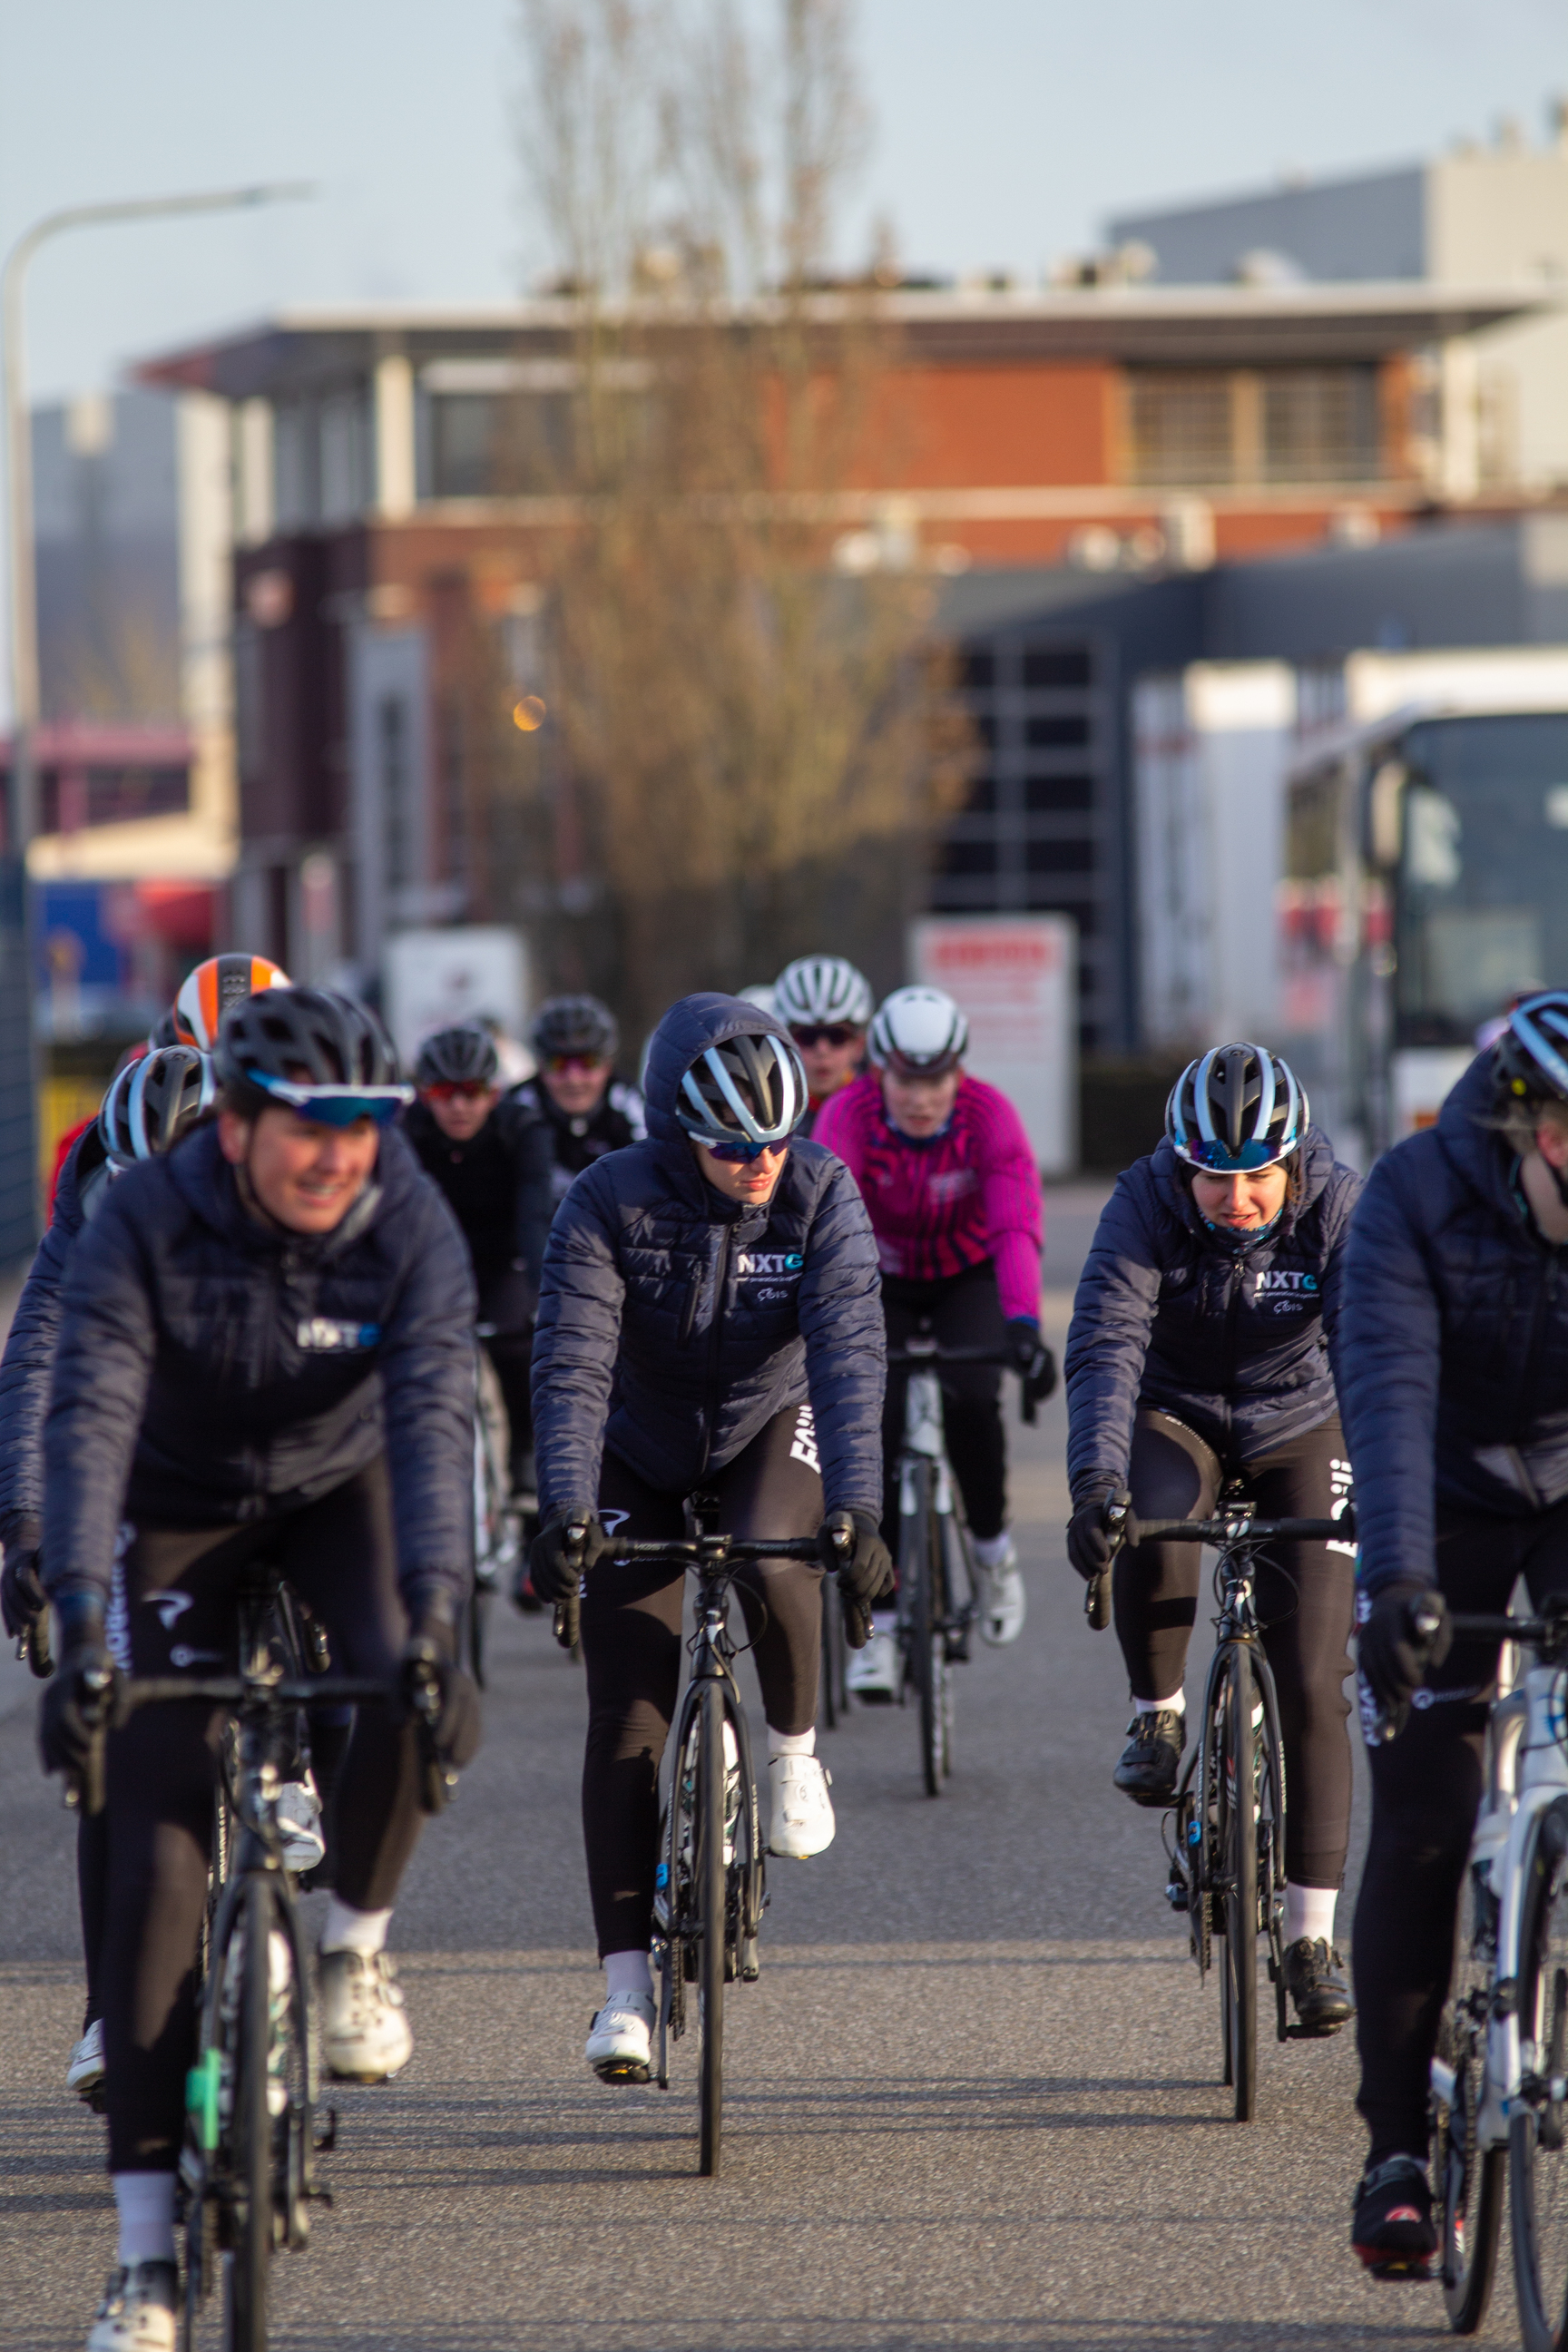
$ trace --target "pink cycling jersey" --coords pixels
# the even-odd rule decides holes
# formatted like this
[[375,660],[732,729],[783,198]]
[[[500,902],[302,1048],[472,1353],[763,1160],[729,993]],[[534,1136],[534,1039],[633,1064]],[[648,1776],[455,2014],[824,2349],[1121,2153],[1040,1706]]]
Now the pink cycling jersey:
[[920,1280],[942,1280],[988,1258],[994,1262],[1003,1312],[1008,1317],[1039,1316],[1043,1202],[1038,1172],[1021,1119],[1001,1090],[968,1076],[961,1077],[952,1118],[939,1135],[921,1142],[902,1136],[886,1118],[879,1077],[868,1072],[828,1098],[817,1115],[813,1138],[847,1163],[866,1201],[884,1274]]

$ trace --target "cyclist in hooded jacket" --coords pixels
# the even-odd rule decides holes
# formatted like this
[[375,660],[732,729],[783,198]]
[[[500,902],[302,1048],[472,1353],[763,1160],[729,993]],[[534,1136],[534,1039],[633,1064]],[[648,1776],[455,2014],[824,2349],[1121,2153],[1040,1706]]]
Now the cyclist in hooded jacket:
[[[1239,1478],[1262,1517],[1338,1517],[1349,1498],[1350,1477],[1329,1358],[1339,1324],[1347,1233],[1360,1180],[1336,1160],[1288,1063],[1245,1041],[1216,1048],[1190,1064],[1169,1097],[1164,1140],[1121,1177],[1101,1217],[1077,1292],[1066,1360],[1068,1412],[1069,1559],[1087,1580],[1112,1566],[1111,1505],[1128,1496],[1138,1517],[1208,1517],[1226,1481]],[[1354,1552],[1351,1544],[1288,1544],[1260,1559],[1256,1596],[1279,1699],[1287,1790],[1286,1977],[1304,2031],[1333,2033],[1352,2013],[1332,1926],[1348,1844],[1352,1767],[1345,1698]],[[1112,1603],[1135,1711],[1114,1782],[1138,1804],[1161,1809],[1172,1802],[1186,1735],[1184,1675],[1200,1582],[1200,1547],[1155,1541],[1115,1553]]]
[[[1352,1937],[1362,2081],[1357,2102],[1371,2140],[1352,2226],[1354,2249],[1375,2275],[1423,2275],[1438,2245],[1427,2168],[1429,2071],[1452,1968],[1457,1910],[1484,1778],[1485,1731],[1499,1664],[1496,1643],[1452,1636],[1447,1613],[1500,1614],[1522,1574],[1534,1606],[1568,1592],[1568,992],[1526,998],[1447,1097],[1436,1125],[1398,1143],[1372,1169],[1350,1232],[1339,1387],[1357,1486],[1358,1660],[1372,1776],[1372,1822]],[[1418,1602],[1436,1620],[1435,1635],[1415,1622]],[[1379,1709],[1398,1735],[1384,1744]]]
[[[46,1769],[81,1778],[96,1743],[92,1694],[121,1675],[177,1675],[232,1657],[235,1581],[253,1561],[271,1560],[324,1622],[342,1672],[439,1691],[438,1748],[460,1764],[478,1740],[475,1693],[455,1664],[458,1624],[471,1575],[472,1284],[460,1235],[391,1119],[406,1100],[389,1046],[363,1008],[320,991],[266,990],[226,1015],[216,1059],[224,1091],[216,1120],[119,1179],[71,1250],[44,1442],[43,1578],[55,1614],[61,1664],[42,1701],[40,1744]],[[89,2352],[174,2352],[175,2284],[174,2206],[211,1831],[216,1732],[209,1708],[149,1708],[107,1736],[110,1898],[102,1969],[109,2156],[120,2220],[120,2265],[89,2340]],[[330,2069],[360,2080],[381,2080],[405,2063],[413,2042],[384,1948],[393,1900],[418,1832],[420,1776],[413,1717],[366,1706],[351,1741],[339,1793],[339,1854],[320,1952],[322,2047]]]
[[[606,2082],[647,2081],[654,2005],[649,1957],[658,1820],[658,1773],[681,1675],[681,1570],[613,1559],[614,1539],[680,1538],[688,1497],[711,1492],[726,1531],[749,1538],[817,1536],[825,1564],[838,1565],[836,1532],[850,1539],[841,1576],[850,1640],[864,1639],[869,1602],[891,1578],[879,1531],[879,1428],[885,1361],[875,1247],[863,1203],[843,1163],[814,1143],[791,1140],[805,1103],[804,1071],[781,1024],[739,998],[701,993],[679,1001],[658,1024],[647,1066],[650,1139],[604,1159],[577,1178],[556,1217],[547,1249],[532,1369],[542,1528],[531,1552],[534,1590],[547,1601],[581,1592],[581,1633],[590,1698],[583,1800],[590,1889],[607,1989],[585,2049],[589,2063]],[[746,1565],[736,1580],[752,1641],[769,1728],[772,1852],[799,1860],[823,1851],[835,1832],[826,1776],[814,1753],[821,1627],[820,1568],[779,1559]],[[567,1529],[586,1526],[589,1540],[579,1559]]]

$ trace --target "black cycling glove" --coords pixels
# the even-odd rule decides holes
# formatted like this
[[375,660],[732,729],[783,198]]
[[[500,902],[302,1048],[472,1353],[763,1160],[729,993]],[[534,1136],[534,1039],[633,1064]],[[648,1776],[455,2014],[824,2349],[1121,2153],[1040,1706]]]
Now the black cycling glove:
[[87,1799],[86,1809],[93,1813],[100,1809],[103,1744],[113,1705],[119,1673],[105,1640],[102,1612],[96,1602],[73,1601],[59,1606],[61,1638],[65,1654],[40,1701],[39,1746],[44,1772],[60,1772]]
[[[529,1556],[530,1579],[534,1594],[547,1606],[576,1599],[581,1580],[615,1547],[595,1511],[582,1508],[553,1514],[531,1542]],[[579,1548],[568,1542],[568,1528],[585,1530]]]
[[1021,1379],[1023,1403],[1026,1413],[1054,1392],[1058,1379],[1053,1352],[1041,1339],[1037,1319],[1030,1317],[1015,1317],[1008,1320],[1007,1332],[1013,1360]]
[[[1381,1707],[1392,1717],[1403,1717],[1415,1691],[1423,1686],[1431,1669],[1442,1664],[1450,1649],[1454,1633],[1443,1593],[1410,1581],[1388,1585],[1372,1596],[1358,1596],[1357,1670]],[[1425,1630],[1416,1622],[1418,1613],[1436,1620],[1435,1630]]]
[[457,1631],[445,1600],[416,1618],[415,1630],[404,1650],[399,1675],[406,1718],[419,1726],[423,1755],[421,1801],[426,1812],[437,1812],[448,1801],[459,1772],[471,1761],[480,1743],[481,1721],[478,1691],[471,1678],[457,1663]]
[[37,1550],[8,1542],[5,1549],[4,1565],[0,1569],[0,1619],[8,1636],[26,1644],[28,1663],[35,1674],[46,1677],[50,1670],[48,1640],[38,1636],[47,1622],[48,1604],[37,1571]]
[[826,1515],[816,1538],[824,1567],[837,1573],[846,1640],[851,1649],[861,1650],[871,1636],[873,1603],[891,1591],[895,1580],[891,1556],[881,1536],[879,1521],[869,1513],[841,1508]]
[[1087,1583],[1106,1573],[1111,1566],[1115,1549],[1109,1521],[1109,1507],[1114,1501],[1125,1500],[1124,1492],[1108,1479],[1104,1485],[1080,1490],[1067,1528],[1067,1549],[1071,1565]]

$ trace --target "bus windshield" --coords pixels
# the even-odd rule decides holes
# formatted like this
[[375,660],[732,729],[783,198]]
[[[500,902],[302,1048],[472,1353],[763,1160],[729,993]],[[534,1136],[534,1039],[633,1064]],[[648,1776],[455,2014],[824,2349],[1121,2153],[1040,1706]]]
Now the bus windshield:
[[1436,719],[1413,725],[1400,745],[1406,772],[1394,911],[1396,1042],[1401,1046],[1468,1045],[1480,1024],[1504,1010],[1514,995],[1550,985],[1568,985],[1568,712]]

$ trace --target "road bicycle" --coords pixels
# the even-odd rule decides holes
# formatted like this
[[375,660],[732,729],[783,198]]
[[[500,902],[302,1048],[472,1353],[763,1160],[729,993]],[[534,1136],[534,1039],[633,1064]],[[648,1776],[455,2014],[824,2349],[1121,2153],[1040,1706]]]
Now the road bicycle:
[[[1011,1354],[992,1349],[942,1346],[928,1330],[917,1330],[901,1348],[888,1350],[889,1370],[908,1370],[904,1438],[897,1461],[899,1497],[897,1628],[900,1664],[900,1704],[913,1693],[917,1703],[922,1778],[928,1797],[939,1797],[953,1763],[953,1666],[968,1661],[971,1631],[978,1612],[977,1582],[970,1537],[956,1499],[956,1485],[945,1451],[940,1370],[944,1364],[1014,1364]],[[1036,1421],[1035,1402],[1026,1391],[1021,1408],[1026,1423]]]
[[[242,1653],[237,1675],[139,1677],[120,1685],[111,1701],[116,1726],[142,1706],[200,1703],[228,1710],[219,1753],[221,1802],[228,1828],[225,1853],[214,1848],[201,1958],[195,2055],[186,2081],[186,2129],[179,2171],[185,2247],[184,2344],[191,2352],[203,2306],[221,2279],[224,2352],[266,2352],[269,2263],[274,2251],[306,2246],[311,2201],[331,2201],[317,2182],[314,2158],[335,2144],[335,2111],[317,2121],[318,2067],[310,2011],[308,1958],[277,1812],[278,1794],[300,1751],[300,1710],[319,1705],[397,1703],[399,1691],[373,1680],[287,1673],[271,1641]],[[426,1811],[446,1803],[455,1777],[442,1767],[432,1745],[440,1696],[432,1678],[414,1694],[423,1721],[421,1795]],[[245,1608],[261,1621],[281,1604],[279,1580],[269,1575],[247,1584]],[[103,1753],[101,1730],[79,1792],[90,1811],[103,1803]]]
[[[466,1613],[465,1643],[475,1685],[484,1689],[489,1610],[494,1595],[517,1570],[522,1556],[521,1514],[531,1498],[513,1498],[510,1486],[508,1420],[498,1378],[484,1347],[478,1348],[473,1468],[474,1582]],[[479,1337],[493,1334],[492,1326],[479,1325]]]
[[657,2079],[660,2090],[669,2088],[668,2047],[687,2031],[689,1990],[693,1987],[699,2042],[700,2174],[712,2178],[721,2168],[724,1988],[729,1982],[755,1982],[761,1970],[757,1938],[767,1899],[764,1854],[748,1724],[733,1668],[737,1650],[727,1625],[731,1591],[737,1570],[749,1559],[784,1559],[816,1563],[820,1557],[815,1538],[751,1539],[700,1528],[691,1539],[616,1541],[613,1558],[689,1568],[696,1578],[695,1630],[689,1647],[692,1664],[668,1750],[672,1761],[656,1874],[654,1955],[659,1972]]
[[1568,1597],[1553,1596],[1534,1617],[1455,1615],[1454,1637],[1522,1645],[1536,1654],[1516,1686],[1506,1650],[1489,1725],[1486,1780],[1463,1883],[1454,1976],[1431,2068],[1435,2202],[1441,2281],[1452,2331],[1473,2334],[1484,2320],[1495,2275],[1505,2200],[1510,2209],[1514,2284],[1521,2336],[1528,2352],[1562,2352],[1568,2344]]
[[[1247,1499],[1222,1495],[1220,1515],[1204,1520],[1137,1519],[1121,1506],[1112,1510],[1112,1537],[1131,1548],[1151,1540],[1207,1543],[1219,1550],[1215,1574],[1216,1646],[1208,1669],[1195,1748],[1189,1752],[1166,1822],[1167,1900],[1188,1918],[1191,1952],[1202,1978],[1216,1961],[1220,1970],[1223,2084],[1232,2089],[1236,2121],[1252,2120],[1257,2103],[1258,1980],[1256,1950],[1261,1938],[1275,1994],[1276,2039],[1301,2037],[1289,2019],[1284,1969],[1286,1780],[1275,1683],[1264,1649],[1255,1595],[1255,1555],[1275,1541],[1346,1541],[1353,1538],[1353,1518],[1260,1520]],[[1108,1618],[1107,1594],[1090,1590],[1088,1606]]]

